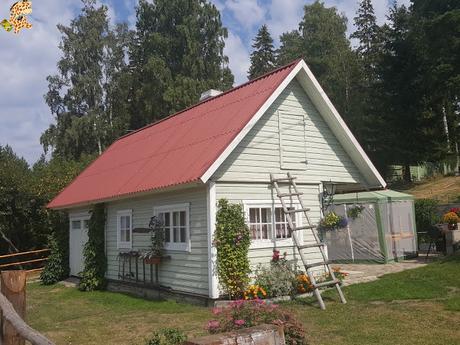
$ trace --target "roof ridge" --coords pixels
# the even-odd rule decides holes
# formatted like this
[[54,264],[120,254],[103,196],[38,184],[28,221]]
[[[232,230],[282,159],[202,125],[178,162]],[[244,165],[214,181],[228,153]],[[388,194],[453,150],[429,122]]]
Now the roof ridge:
[[279,67],[272,71],[266,73],[254,79],[245,82],[237,86],[231,88],[227,90],[216,96],[208,98],[181,110],[157,121],[146,125],[142,127],[132,131],[116,139],[115,142],[137,133],[170,119],[171,118],[179,115],[189,110],[208,102],[212,101],[230,93],[237,90],[247,86],[276,73],[295,65],[303,59],[299,58],[283,66]]

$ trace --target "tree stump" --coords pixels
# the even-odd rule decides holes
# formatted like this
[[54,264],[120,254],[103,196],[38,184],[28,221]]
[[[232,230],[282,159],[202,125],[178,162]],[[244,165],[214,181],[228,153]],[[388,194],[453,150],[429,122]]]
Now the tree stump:
[[[1,292],[11,303],[18,314],[23,319],[25,319],[26,309],[26,271],[12,270],[10,271],[2,271],[0,276],[1,284]],[[25,341],[10,323],[4,319],[2,314],[1,321],[2,319],[2,325],[3,345],[24,345]]]

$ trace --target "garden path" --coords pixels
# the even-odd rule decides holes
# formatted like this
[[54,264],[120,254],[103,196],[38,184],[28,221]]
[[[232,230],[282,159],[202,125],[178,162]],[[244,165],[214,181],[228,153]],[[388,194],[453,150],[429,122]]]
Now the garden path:
[[430,262],[436,259],[439,255],[432,255],[425,261],[425,255],[418,256],[419,257],[402,261],[385,264],[333,264],[332,267],[340,267],[341,271],[348,273],[348,275],[343,282],[343,285],[348,285],[366,282],[373,281],[386,274],[399,272],[410,269],[426,266]]

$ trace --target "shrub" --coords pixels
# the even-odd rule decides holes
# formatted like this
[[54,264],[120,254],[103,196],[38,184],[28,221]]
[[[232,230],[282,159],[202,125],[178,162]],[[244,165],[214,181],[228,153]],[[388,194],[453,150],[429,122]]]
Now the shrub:
[[217,271],[221,285],[230,298],[241,298],[249,282],[249,277],[250,269],[249,265],[248,252],[250,244],[250,237],[249,230],[245,223],[243,210],[241,205],[228,203],[224,198],[218,201],[218,209],[216,217],[216,227],[214,244],[217,249]]
[[289,262],[286,258],[286,252],[281,258],[279,250],[274,250],[273,253],[272,259],[269,266],[265,266],[259,265],[255,273],[255,284],[263,288],[266,292],[268,297],[289,296],[294,294],[296,290],[296,273],[292,263]]
[[186,341],[187,337],[183,332],[177,329],[171,328],[164,328],[154,333],[151,339],[147,341],[146,345],[177,345],[181,344]]
[[214,308],[213,312],[215,319],[209,321],[207,327],[208,331],[213,334],[217,333],[233,331],[245,328],[256,326],[263,324],[273,324],[283,326],[287,345],[302,345],[307,344],[306,337],[306,333],[302,326],[291,313],[282,309],[277,305],[273,304],[269,304],[261,300],[253,300],[249,301],[239,300],[233,302],[228,306],[224,308]]
[[104,232],[105,228],[105,208],[104,204],[96,204],[93,210],[89,221],[88,236],[88,240],[84,248],[84,270],[82,274],[82,278],[79,285],[79,289],[83,291],[101,290],[105,288],[105,275],[107,263],[105,252],[105,236]]
[[431,199],[420,199],[415,201],[415,214],[417,230],[419,232],[428,232],[432,225],[436,224],[439,220],[438,212],[437,209],[438,201]]
[[49,236],[48,243],[50,251],[50,255],[44,268],[40,275],[41,282],[45,285],[50,285],[55,283],[59,281],[67,276],[68,272],[65,268],[68,262],[65,257],[59,246],[54,234]]

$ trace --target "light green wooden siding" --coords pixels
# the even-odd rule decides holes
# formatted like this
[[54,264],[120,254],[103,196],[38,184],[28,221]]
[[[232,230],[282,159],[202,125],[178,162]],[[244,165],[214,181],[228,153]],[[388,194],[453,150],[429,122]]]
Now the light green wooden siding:
[[[282,168],[295,169],[294,173],[302,182],[315,183],[331,180],[337,182],[357,183],[365,181],[358,169],[335,137],[298,82],[293,80],[248,134],[235,149],[212,177],[216,181],[268,181],[269,173],[284,174],[287,170]],[[281,114],[282,130],[281,138],[279,129],[280,121],[279,114]],[[287,166],[281,162],[281,155],[287,160]],[[306,159],[307,163],[301,164]],[[297,170],[303,167],[305,170]],[[282,146],[280,151],[280,141]]]
[[[244,200],[258,200],[265,201],[276,200],[273,193],[275,193],[274,189],[272,190],[268,184],[256,183],[236,183],[238,182],[228,183],[221,182],[216,184],[216,195],[217,199],[226,198],[232,203],[236,203],[243,204]],[[250,248],[249,255],[252,269],[254,269],[260,264],[267,264],[272,258],[273,250],[276,246],[282,253],[287,252],[288,256],[288,260],[294,260],[299,263],[300,257],[293,245],[284,245],[280,246],[273,242],[271,246],[266,248]],[[309,213],[310,218],[313,223],[318,223],[320,216],[319,185],[299,185],[299,190],[304,193],[303,197],[304,205],[312,210]],[[317,248],[310,248],[303,251],[313,263],[321,260],[321,254]],[[315,241],[311,232],[304,231],[304,243],[311,243]],[[301,223],[306,224],[306,220],[304,218]]]
[[[161,285],[168,286],[178,291],[198,294],[208,296],[208,263],[207,230],[207,208],[206,189],[204,187],[153,195],[147,197],[133,198],[128,200],[109,203],[107,207],[107,221],[106,238],[108,266],[107,278],[118,280],[118,261],[117,256],[120,251],[129,251],[125,249],[117,249],[117,210],[132,209],[133,228],[147,227],[150,219],[153,215],[153,208],[159,206],[186,203],[190,203],[190,220],[191,252],[167,252],[171,257],[171,261],[166,261],[160,265],[159,281]],[[132,250],[147,249],[150,243],[150,236],[146,234],[134,233]],[[149,268],[147,270],[147,279],[150,280]]]

